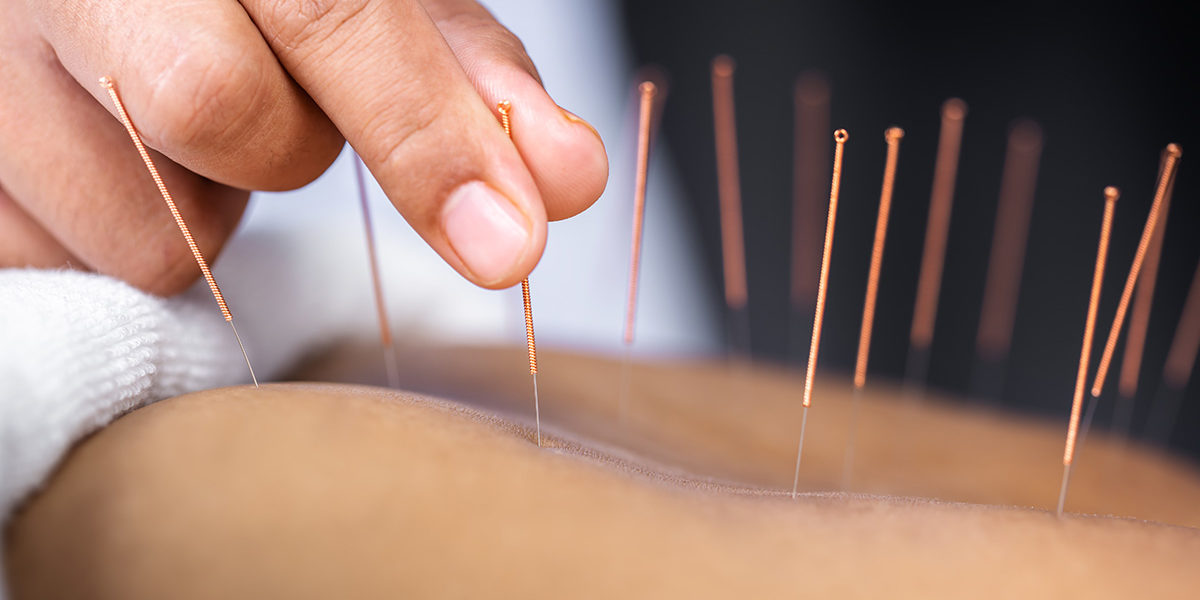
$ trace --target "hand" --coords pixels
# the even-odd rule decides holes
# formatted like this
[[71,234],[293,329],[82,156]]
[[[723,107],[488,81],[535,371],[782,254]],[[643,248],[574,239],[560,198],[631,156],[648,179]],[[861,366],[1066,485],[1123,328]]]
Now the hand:
[[[597,199],[607,182],[607,160],[601,140],[590,125],[557,106],[545,92],[520,42],[473,0],[193,0],[0,0],[0,225],[0,266],[74,266],[110,274],[152,293],[173,294],[188,286],[199,274],[188,249],[119,122],[99,78],[111,76],[202,250],[212,260],[238,223],[251,189],[280,190],[303,186],[326,169],[348,139],[407,221],[449,264],[474,283],[491,289],[511,286],[531,272],[544,247],[547,221],[579,214]],[[497,103],[505,98],[513,102],[513,142],[498,125]]]

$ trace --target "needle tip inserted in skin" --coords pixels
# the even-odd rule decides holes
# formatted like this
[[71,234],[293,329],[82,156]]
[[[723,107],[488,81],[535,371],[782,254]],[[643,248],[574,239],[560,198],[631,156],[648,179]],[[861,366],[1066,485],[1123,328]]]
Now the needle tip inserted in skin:
[[259,385],[244,345],[233,322],[233,318],[222,293],[210,269],[189,228],[145,146],[131,119],[111,77],[102,75],[98,81],[106,90],[115,107],[123,125],[158,189],[210,289],[224,320],[230,324],[256,389]]
[[1058,516],[1062,517],[1076,446],[1076,438],[1078,434],[1086,382],[1087,369],[1089,365],[1094,335],[1096,317],[1111,234],[1115,204],[1119,196],[1119,190],[1111,185],[1104,189],[1105,205],[1089,300],[1086,320],[1069,424],[1063,456],[1064,470],[1057,511]]
[[808,411],[811,401],[812,387],[818,355],[826,299],[829,268],[838,203],[844,146],[848,138],[848,132],[844,129],[839,129],[834,133],[835,149],[831,187],[818,290],[818,296],[815,309],[809,355],[804,384],[803,409],[801,432],[797,454],[793,491],[793,498],[795,498],[798,485],[798,478]]
[[356,151],[352,151],[355,174],[363,220],[364,230],[369,262],[369,267],[380,332],[380,339],[383,351],[387,381],[390,388],[395,389],[400,385],[397,357],[393,343],[384,293],[372,220],[370,211],[364,164]]
[[538,393],[537,373],[532,373],[533,390],[535,405],[536,438],[538,447],[542,447],[542,439],[540,431],[540,413]]
[[[537,381],[538,365],[533,320],[529,280],[527,276],[521,283],[526,335],[529,370],[533,383],[537,443],[540,448],[542,444],[540,430],[540,412]],[[497,105],[501,124],[507,136],[512,139],[511,117],[512,103],[508,100],[501,100]]]
[[796,499],[798,492],[798,485],[799,473],[806,430],[808,411],[808,406],[804,406],[802,410],[802,421],[795,468],[793,487],[791,495],[792,499]]

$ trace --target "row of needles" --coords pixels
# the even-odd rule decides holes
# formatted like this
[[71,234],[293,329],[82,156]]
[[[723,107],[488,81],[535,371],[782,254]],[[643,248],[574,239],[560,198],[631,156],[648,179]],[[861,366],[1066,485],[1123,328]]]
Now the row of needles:
[[[1063,514],[1075,455],[1087,432],[1097,399],[1101,395],[1131,303],[1135,302],[1132,330],[1121,370],[1120,397],[1127,404],[1135,389],[1175,176],[1183,151],[1172,143],[1163,152],[1155,193],[1094,377],[1086,417],[1083,404],[1098,311],[1119,191],[1111,186],[1104,189],[1105,202],[1063,457],[1063,474],[1056,512]],[[984,308],[977,339],[980,365],[1003,356],[1008,346],[1041,144],[1040,130],[1030,122],[1022,122],[1011,131]],[[906,381],[922,386],[927,374],[945,258],[956,175],[967,108],[963,101],[953,98],[944,103],[928,219],[911,330]],[[733,94],[734,61],[721,55],[711,65],[725,298],[730,313],[729,331],[733,346],[749,354],[748,302]],[[854,374],[851,425],[845,456],[843,486],[849,486],[860,397],[865,384],[883,255],[903,129],[892,127],[884,131],[887,150],[864,302]],[[622,368],[620,410],[623,420],[628,414],[630,372],[644,226],[648,168],[657,86],[649,80],[640,84],[630,264],[623,343],[626,351]],[[798,495],[801,462],[823,325],[847,131],[835,130],[831,182],[804,383],[792,498]],[[112,79],[104,76],[100,81],[184,238],[224,318],[230,325],[256,388],[259,384],[223,294],[130,117]],[[399,386],[399,373],[382,286],[363,165],[356,155],[354,163],[388,383]],[[1164,380],[1174,389],[1181,388],[1200,349],[1200,270],[1199,266],[1164,371]],[[521,282],[529,372],[532,378],[537,445],[542,446],[537,379],[538,366],[528,277]],[[807,104],[828,105],[828,89],[797,86],[797,116]],[[796,282],[806,255],[797,242],[793,252],[793,304],[806,287]],[[512,139],[512,103],[506,99],[497,105],[502,130]],[[1119,420],[1128,428],[1128,406],[1119,406]],[[1177,406],[1154,407],[1172,413]],[[987,391],[986,383],[972,386]],[[803,186],[797,181],[797,199]]]
[[[202,253],[130,117],[113,79],[106,76],[98,80],[111,99],[120,119],[177,225],[215,299],[223,319],[229,323],[242,354],[255,387],[259,385],[248,355],[234,323],[232,313]],[[354,153],[354,167],[363,219],[373,292],[380,329],[388,383],[393,388],[399,386],[399,372],[384,295],[375,239],[370,212],[364,167],[358,156]],[[537,388],[537,358],[528,277],[521,282],[527,339],[529,368],[533,383],[537,444],[542,446]],[[511,121],[512,104],[506,100],[498,104],[502,128],[512,138]]]
[[[1057,511],[1062,514],[1077,446],[1082,443],[1109,370],[1135,288],[1138,292],[1131,335],[1122,368],[1121,398],[1133,397],[1176,169],[1182,151],[1173,143],[1164,150],[1155,195],[1095,374],[1086,418],[1083,414],[1083,398],[1118,189],[1110,186],[1104,190],[1105,209],[1063,459],[1064,470]],[[972,375],[972,392],[977,398],[998,396],[996,381],[1010,344],[1042,142],[1040,129],[1032,121],[1018,121],[1010,132],[982,314],[977,335],[977,359]],[[921,388],[926,381],[947,249],[951,214],[967,105],[954,97],[944,104],[911,331],[905,379],[910,390]],[[712,62],[713,101],[722,256],[731,349],[748,346],[749,330],[736,326],[745,322],[747,298],[733,102],[733,60],[721,55]],[[809,75],[796,85],[796,198],[793,233],[792,307],[804,306],[807,286],[802,280],[810,254],[800,232],[812,233],[809,206],[811,167],[801,174],[801,164],[815,165],[810,133],[800,123],[827,123],[828,87]],[[849,435],[844,459],[843,487],[848,487],[853,470],[855,433],[860,398],[865,382],[885,242],[902,130],[894,127],[885,132],[887,152],[856,358]],[[801,464],[823,323],[845,143],[849,135],[837,129],[828,207],[805,374],[792,497],[798,494]],[[1172,391],[1181,389],[1200,347],[1200,321],[1200,265],[1164,369],[1164,380]],[[1178,398],[1169,398],[1153,408],[1151,424],[1159,427],[1178,411]]]

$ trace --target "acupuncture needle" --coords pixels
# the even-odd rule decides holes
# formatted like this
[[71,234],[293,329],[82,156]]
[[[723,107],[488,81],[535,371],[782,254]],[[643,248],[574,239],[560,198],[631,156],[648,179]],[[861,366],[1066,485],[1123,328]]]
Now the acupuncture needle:
[[824,75],[815,71],[803,73],[796,81],[793,94],[794,106],[793,156],[792,245],[790,277],[789,352],[798,360],[807,351],[802,340],[810,335],[810,319],[815,299],[821,248],[820,223],[825,202],[825,182],[829,171],[827,142],[830,125],[831,88]]
[[1033,120],[1021,119],[1012,124],[1008,137],[983,298],[975,343],[975,358],[971,374],[971,396],[977,399],[997,400],[1002,396],[1004,372],[1010,352],[1014,327],[1043,141],[1041,127]]
[[621,392],[619,410],[623,421],[627,419],[630,390],[631,353],[634,336],[634,332],[643,230],[648,164],[655,98],[657,91],[657,86],[649,80],[639,84],[640,99],[634,198],[633,224],[625,325],[623,340],[625,351],[622,367]]
[[[651,113],[649,143],[649,148],[653,149],[661,129],[663,111],[663,107],[669,94],[670,82],[668,75],[662,68],[656,65],[650,65],[640,68],[633,81],[647,82],[655,86],[654,101],[651,107]],[[641,86],[636,89],[639,104],[640,104]]]
[[1096,316],[1108,252],[1115,204],[1119,196],[1119,189],[1110,186],[1104,189],[1105,204],[1097,255],[1094,270],[1083,338],[1063,458],[1063,476],[1057,508],[1058,517],[1062,516],[1070,478],[1080,420],[1087,375],[1094,335]]
[[906,368],[906,383],[919,389],[924,387],[927,375],[945,259],[957,171],[967,105],[960,98],[951,98],[943,104],[942,115],[924,246],[910,336],[910,345]]
[[1167,156],[1157,184],[1155,196],[1142,233],[1118,306],[1104,349],[1091,391],[1092,396],[1099,397],[1102,391],[1117,341],[1120,334],[1129,305],[1131,296],[1140,274],[1147,252],[1148,247],[1156,227],[1169,183],[1173,176],[1183,152],[1177,144],[1171,143],[1166,148]]
[[711,77],[713,103],[719,209],[725,297],[729,313],[727,318],[731,349],[750,355],[750,330],[748,318],[748,297],[736,128],[733,81],[735,66],[734,60],[725,54],[713,59]]
[[[1114,409],[1113,430],[1122,434],[1128,434],[1132,418],[1132,411],[1138,385],[1151,311],[1175,181],[1175,177],[1170,178],[1163,201],[1159,219],[1147,251],[1147,256],[1134,294],[1129,332],[1124,350],[1118,384],[1118,398]],[[1160,158],[1159,177],[1169,155],[1165,150]]]
[[798,482],[808,411],[811,401],[812,386],[818,355],[827,291],[828,276],[840,185],[844,145],[848,138],[846,129],[840,129],[833,133],[836,145],[833,164],[832,179],[819,282],[809,354],[805,378],[801,427],[795,469],[792,498],[796,498],[798,486]]
[[[1127,370],[1135,359],[1139,362],[1150,308],[1149,303],[1157,273],[1159,254],[1161,250],[1161,235],[1164,229],[1173,189],[1175,171],[1167,171],[1169,162],[1176,166],[1179,155],[1178,146],[1170,144],[1162,152],[1157,178],[1159,185],[1143,234],[1149,233],[1149,244],[1144,246],[1140,243],[1125,291],[1136,290],[1137,295],[1134,301],[1130,335],[1126,342],[1124,363],[1119,384],[1118,405],[1113,421],[1114,426],[1120,425],[1119,419],[1129,420],[1124,416],[1132,406],[1132,390],[1126,395],[1129,384]],[[1111,365],[1111,348],[1106,344],[1106,353],[1100,362],[1096,379],[1097,383],[1088,399],[1079,436],[1079,445],[1086,441],[1099,401],[1099,391],[1103,386],[1104,376]],[[1130,297],[1123,294],[1108,342],[1115,345],[1129,304]],[[1161,187],[1165,181],[1165,191]],[[1127,287],[1133,282],[1133,288]]]
[[845,453],[843,475],[843,488],[847,488],[850,483],[854,461],[856,430],[862,392],[865,384],[883,254],[890,213],[900,142],[904,135],[903,128],[891,127],[885,131],[884,139],[887,145],[887,152],[868,277],[854,374],[851,424]]
[[[532,378],[535,413],[537,446],[542,447],[542,439],[540,431],[540,414],[537,379],[538,369],[529,280],[527,276],[521,283],[526,335],[529,371]],[[512,104],[509,100],[503,100],[498,103],[497,108],[499,112],[501,125],[508,137],[512,140],[511,116]]]
[[368,200],[365,170],[361,157],[353,149],[351,150],[362,215],[374,298],[380,330],[381,344],[383,349],[386,374],[389,387],[394,389],[399,387],[399,371],[383,289],[377,253],[377,247]]
[[103,76],[98,81],[106,90],[113,102],[120,118],[127,132],[149,172],[191,251],[212,293],[224,320],[229,323],[247,366],[254,384],[257,389],[259,385],[245,348],[234,324],[232,315],[208,265],[159,172],[149,154],[139,134],[135,128],[119,94],[114,80],[108,76]]

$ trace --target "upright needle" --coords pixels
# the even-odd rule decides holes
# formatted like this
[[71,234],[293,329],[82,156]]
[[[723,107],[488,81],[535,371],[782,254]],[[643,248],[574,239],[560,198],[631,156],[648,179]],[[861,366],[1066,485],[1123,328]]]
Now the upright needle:
[[967,105],[962,99],[952,98],[944,102],[925,241],[911,331],[906,380],[911,384],[923,387],[927,375],[930,350],[933,337],[948,236],[956,176]]
[[623,341],[626,350],[622,370],[622,384],[620,404],[620,411],[623,419],[627,417],[629,394],[632,344],[634,339],[634,331],[644,215],[653,108],[657,87],[651,81],[645,81],[639,85],[640,101],[635,182],[633,224],[626,317]]
[[1010,350],[1024,260],[1042,147],[1042,132],[1036,122],[1024,119],[1016,122],[1009,132],[984,294],[976,340],[976,357],[971,376],[972,393],[975,397],[996,399],[1001,395],[1004,369]]
[[1057,510],[1058,516],[1062,517],[1073,462],[1086,382],[1087,369],[1089,364],[1093,341],[1096,316],[1111,234],[1114,209],[1120,192],[1117,188],[1109,186],[1104,189],[1105,205],[1097,256],[1095,264],[1079,364],[1063,458],[1064,469]]
[[896,126],[885,130],[885,140],[887,144],[887,153],[866,291],[854,377],[853,410],[849,436],[845,456],[843,479],[843,487],[848,486],[853,466],[855,439],[860,398],[865,382],[882,261],[893,193],[900,142],[904,135],[904,130]]
[[811,403],[812,386],[817,360],[826,299],[828,276],[839,194],[844,145],[848,138],[847,130],[839,129],[834,133],[835,145],[831,189],[821,265],[820,278],[804,387],[802,422],[796,462],[792,498],[797,496],[799,470],[801,462],[808,410]]
[[356,151],[352,151],[355,173],[363,219],[373,290],[379,324],[388,384],[392,388],[399,388],[399,372],[383,290],[377,255],[377,250],[369,207],[364,165]]
[[204,257],[201,252],[156,167],[149,155],[139,134],[135,128],[117,91],[115,83],[111,77],[105,76],[100,78],[99,82],[106,89],[116,108],[126,130],[148,170],[194,257],[215,299],[223,318],[230,324],[249,371],[255,387],[259,385],[244,346],[233,322],[233,317]]
[[1161,171],[1154,199],[1121,296],[1113,323],[1108,335],[1105,347],[1091,391],[1092,396],[1100,397],[1115,348],[1116,343],[1121,331],[1134,287],[1138,280],[1143,263],[1160,214],[1169,183],[1173,176],[1183,150],[1176,144],[1169,144],[1166,149],[1167,154],[1166,161]]
[[811,71],[801,75],[796,81],[794,93],[794,138],[792,244],[790,293],[791,309],[790,317],[789,350],[797,359],[804,355],[802,340],[811,333],[806,327],[812,323],[808,318],[814,308],[821,247],[820,232],[821,209],[825,201],[824,181],[829,171],[829,156],[827,146],[830,117],[831,87],[822,73]]
[[[536,347],[533,322],[529,280],[525,278],[521,283],[526,335],[529,371],[532,377],[536,427],[536,437],[538,446],[542,447],[542,440],[540,432],[540,412],[538,395],[537,376],[538,371]],[[497,106],[500,116],[501,124],[506,134],[512,139],[511,117],[512,105],[509,100],[501,100]]]
[[748,301],[736,132],[733,85],[734,63],[732,58],[722,55],[715,58],[712,64],[712,85],[718,185],[725,293],[726,302],[729,310],[729,332],[733,347],[749,355],[750,346],[747,306]]
[[[1153,300],[1175,181],[1173,176],[1169,181],[1160,211],[1160,217],[1152,237],[1133,300],[1129,334],[1125,346],[1118,383],[1118,398],[1113,419],[1113,428],[1122,433],[1128,433],[1136,394]],[[1168,157],[1165,150],[1160,161],[1160,175]]]

